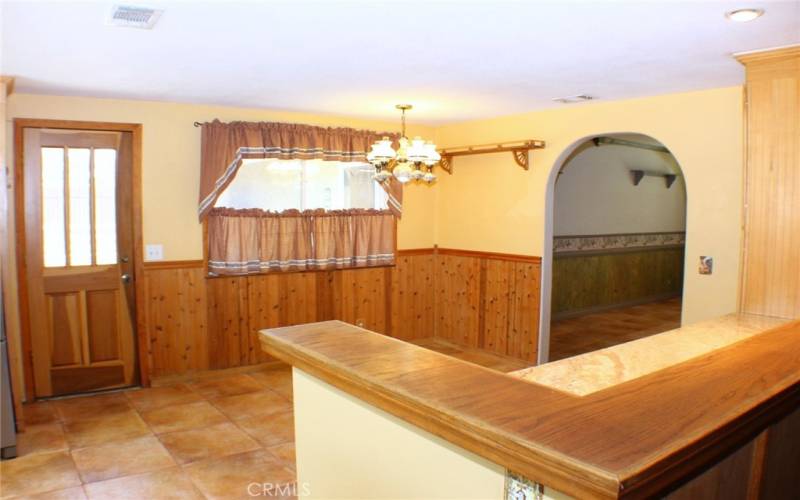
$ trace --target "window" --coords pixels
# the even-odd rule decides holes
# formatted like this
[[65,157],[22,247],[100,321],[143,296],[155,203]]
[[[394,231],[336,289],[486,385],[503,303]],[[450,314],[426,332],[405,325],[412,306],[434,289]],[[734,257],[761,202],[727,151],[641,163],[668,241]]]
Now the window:
[[278,212],[290,209],[303,210],[321,208],[328,210],[363,208],[386,209],[387,201],[385,192],[373,179],[374,169],[370,164],[323,161],[319,160],[251,160],[244,160],[234,179],[218,198],[215,206],[239,209],[252,208]]
[[108,265],[117,263],[116,206],[116,149],[52,147],[41,148],[43,257],[45,267]]
[[328,269],[389,265],[394,264],[396,219],[387,208],[387,198],[383,187],[373,180],[374,169],[370,164],[313,160],[243,160],[234,178],[218,198],[214,207],[208,213],[208,270],[215,275],[247,274],[278,271]]

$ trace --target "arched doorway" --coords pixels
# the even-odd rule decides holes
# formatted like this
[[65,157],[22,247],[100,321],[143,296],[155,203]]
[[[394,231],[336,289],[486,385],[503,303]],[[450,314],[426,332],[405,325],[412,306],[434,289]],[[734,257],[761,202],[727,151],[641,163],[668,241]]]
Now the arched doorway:
[[610,133],[585,137],[575,142],[562,153],[551,172],[546,191],[539,363],[595,350],[674,328],[680,325],[680,303],[684,278],[684,257],[686,210],[686,190],[681,168],[672,153],[655,138],[636,133]]

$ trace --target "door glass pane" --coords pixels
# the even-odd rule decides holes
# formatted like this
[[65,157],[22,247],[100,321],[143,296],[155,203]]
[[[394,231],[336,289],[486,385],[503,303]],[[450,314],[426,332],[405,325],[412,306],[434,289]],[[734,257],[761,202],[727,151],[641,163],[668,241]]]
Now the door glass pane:
[[68,150],[69,213],[70,266],[92,265],[91,217],[90,196],[90,149],[77,148]]
[[94,182],[95,232],[96,252],[96,264],[100,265],[107,264],[113,264],[117,262],[116,207],[116,151],[112,149],[95,149]]
[[42,164],[41,168],[42,182],[42,197],[43,253],[44,267],[58,267],[66,265],[65,217],[64,207],[64,150],[60,148],[42,148]]

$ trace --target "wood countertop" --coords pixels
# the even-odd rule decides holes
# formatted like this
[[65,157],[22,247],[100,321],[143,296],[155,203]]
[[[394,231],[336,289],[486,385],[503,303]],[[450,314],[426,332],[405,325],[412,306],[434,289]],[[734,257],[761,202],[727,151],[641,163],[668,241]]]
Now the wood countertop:
[[[262,347],[272,355],[363,400],[493,462],[564,493],[583,498],[639,498],[657,495],[714,463],[748,441],[767,426],[800,406],[800,321],[789,323],[653,372],[581,396],[491,370],[338,321],[331,321],[261,331]],[[724,331],[726,320],[707,324]]]
[[640,377],[717,350],[789,322],[785,319],[748,314],[730,314],[717,319],[697,323],[625,343],[552,362],[516,371],[508,374],[579,396],[584,396]]

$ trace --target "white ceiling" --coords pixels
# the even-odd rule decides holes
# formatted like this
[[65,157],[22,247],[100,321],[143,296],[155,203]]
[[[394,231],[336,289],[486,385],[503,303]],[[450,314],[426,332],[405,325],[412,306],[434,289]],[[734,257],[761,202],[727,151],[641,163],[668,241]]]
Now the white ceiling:
[[[396,119],[395,102],[414,103],[411,120],[432,124],[508,114],[564,105],[550,102],[555,97],[584,93],[610,100],[742,84],[743,70],[729,55],[736,52],[800,43],[800,1],[521,1],[269,1],[141,2],[166,10],[153,31],[106,26],[110,2],[21,2],[4,0],[2,6],[1,74],[15,76],[17,92],[145,99],[319,112]],[[767,14],[751,23],[732,23],[723,16],[726,11],[743,7],[761,7]]]

